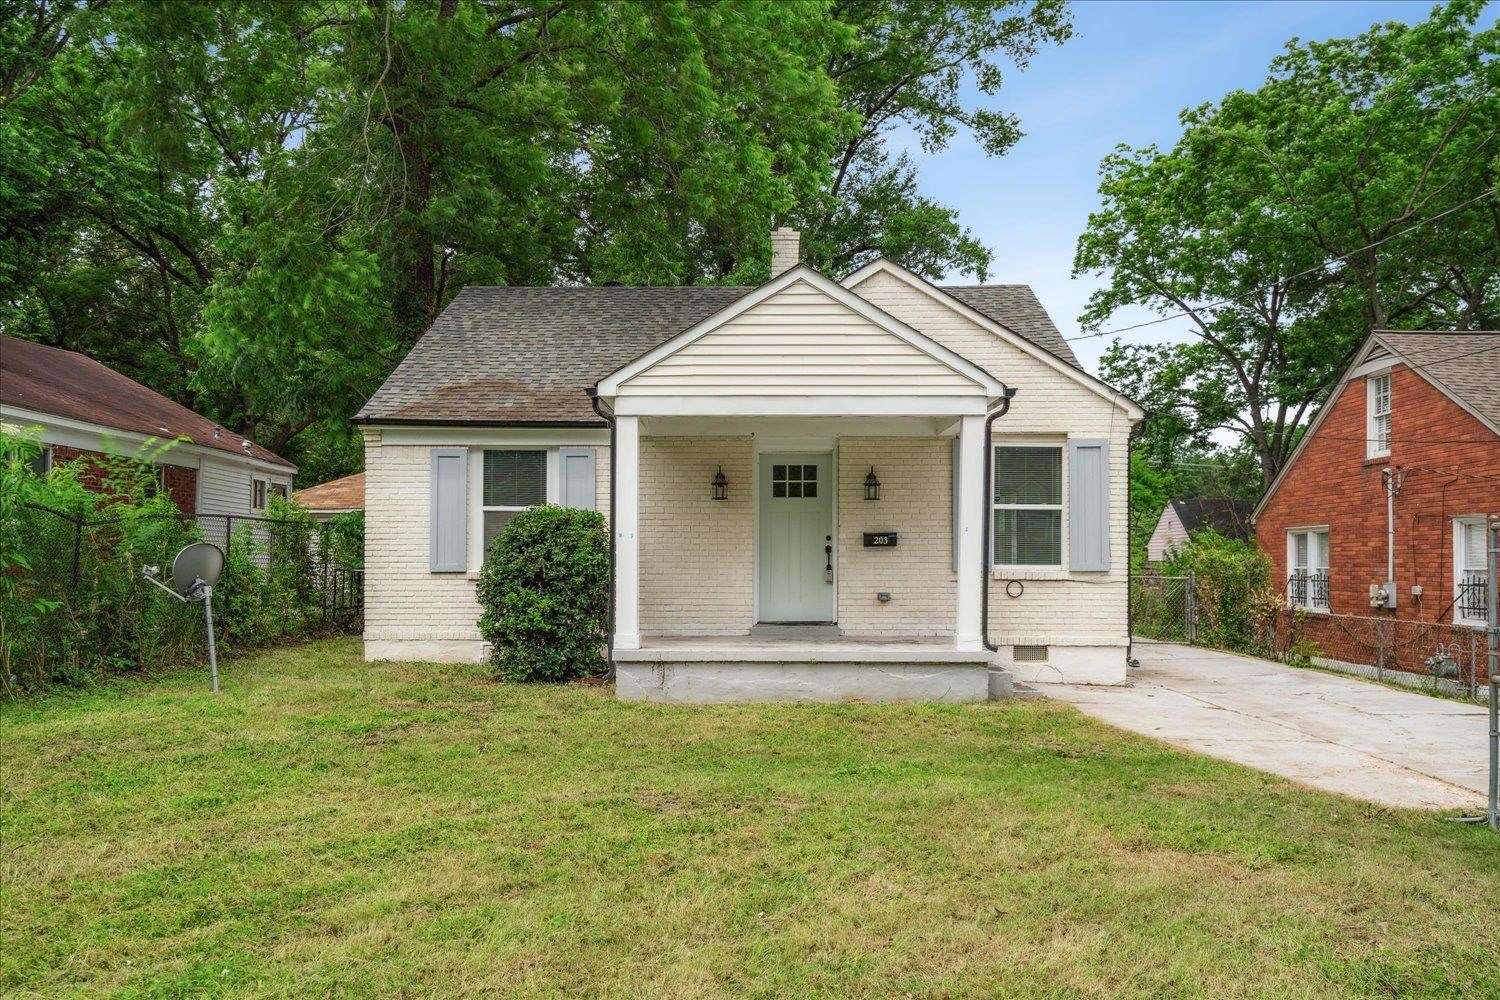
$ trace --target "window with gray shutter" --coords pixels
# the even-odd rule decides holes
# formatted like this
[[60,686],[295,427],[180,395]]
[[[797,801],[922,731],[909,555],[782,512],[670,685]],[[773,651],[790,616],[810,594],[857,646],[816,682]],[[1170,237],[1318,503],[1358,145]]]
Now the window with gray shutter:
[[1108,444],[1105,440],[1081,440],[1069,442],[1069,537],[1070,569],[1075,571],[1104,572],[1110,569],[1109,522]]
[[560,473],[560,501],[563,506],[586,510],[595,510],[596,504],[595,453],[593,449],[561,449],[559,453]]
[[431,449],[430,528],[430,564],[432,572],[464,572],[467,568],[467,449]]
[[1061,448],[1054,446],[995,446],[994,451],[993,518],[993,560],[996,565],[1060,567],[1061,562],[1062,481]]
[[547,503],[546,450],[511,450],[486,450],[483,455],[483,486],[482,495],[484,552],[488,551],[493,540],[516,514],[530,507]]

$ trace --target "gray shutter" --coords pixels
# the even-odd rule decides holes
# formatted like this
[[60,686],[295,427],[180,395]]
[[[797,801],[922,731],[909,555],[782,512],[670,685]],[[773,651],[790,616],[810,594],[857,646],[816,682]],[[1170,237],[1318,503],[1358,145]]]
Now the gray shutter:
[[952,550],[952,572],[958,573],[960,538],[959,534],[960,516],[960,497],[959,493],[960,475],[960,440],[956,436],[951,443],[952,510],[951,514]]
[[464,572],[467,568],[467,448],[431,449],[430,518],[430,567],[433,572]]
[[595,451],[591,449],[561,449],[559,453],[561,472],[561,506],[593,511],[596,507]]
[[1108,444],[1107,440],[1079,440],[1069,442],[1068,482],[1069,494],[1069,565],[1073,571],[1104,572],[1110,569],[1109,534],[1109,477]]

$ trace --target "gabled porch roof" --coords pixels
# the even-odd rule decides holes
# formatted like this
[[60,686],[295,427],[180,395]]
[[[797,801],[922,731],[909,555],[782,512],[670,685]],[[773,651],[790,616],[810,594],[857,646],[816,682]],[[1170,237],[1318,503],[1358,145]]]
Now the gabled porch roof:
[[729,414],[752,413],[982,413],[986,400],[1003,396],[1006,387],[990,373],[811,268],[798,265],[599,380],[593,394],[612,402],[615,413]]

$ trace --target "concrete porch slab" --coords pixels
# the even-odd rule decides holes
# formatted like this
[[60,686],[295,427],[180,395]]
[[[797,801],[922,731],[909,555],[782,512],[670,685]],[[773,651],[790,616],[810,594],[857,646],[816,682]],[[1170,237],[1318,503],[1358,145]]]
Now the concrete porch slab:
[[661,663],[854,664],[958,664],[988,666],[994,655],[986,651],[961,651],[953,648],[953,640],[945,637],[898,637],[740,635],[736,636],[689,637],[643,636],[639,650],[616,649],[613,656],[617,663]]
[[616,658],[616,694],[621,700],[690,703],[713,703],[747,701],[887,702],[903,701],[980,702],[990,698],[990,672],[986,663],[839,662],[693,661],[621,662]]

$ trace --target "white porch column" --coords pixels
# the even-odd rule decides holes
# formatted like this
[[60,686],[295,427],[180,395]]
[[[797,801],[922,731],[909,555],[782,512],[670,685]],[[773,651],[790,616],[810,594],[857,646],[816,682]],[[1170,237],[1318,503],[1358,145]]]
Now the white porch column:
[[956,508],[959,514],[956,646],[959,651],[980,651],[983,647],[981,628],[981,597],[986,575],[985,560],[980,550],[983,520],[989,513],[982,483],[986,443],[983,439],[985,416],[962,416],[959,447],[958,501]]
[[615,416],[615,450],[611,457],[615,482],[614,508],[611,513],[615,535],[614,596],[614,649],[640,649],[639,613],[639,418],[635,416]]

